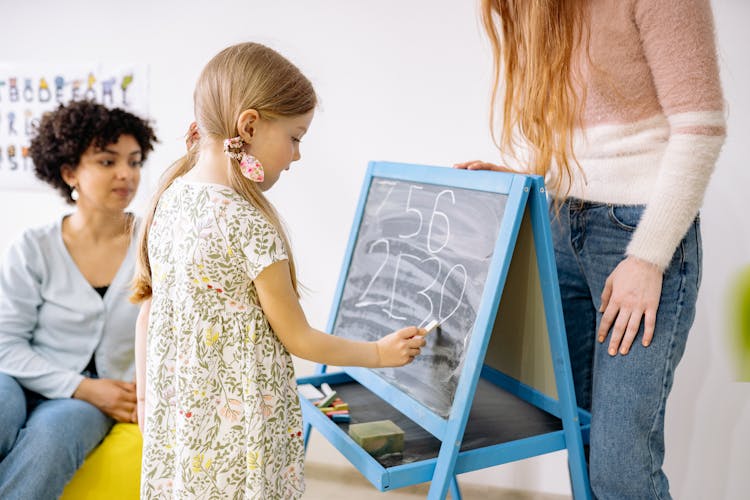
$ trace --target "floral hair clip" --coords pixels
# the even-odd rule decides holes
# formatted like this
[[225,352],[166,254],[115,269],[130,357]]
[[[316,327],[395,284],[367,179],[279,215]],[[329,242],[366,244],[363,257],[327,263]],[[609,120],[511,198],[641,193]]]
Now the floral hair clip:
[[264,178],[264,171],[261,163],[253,156],[243,151],[244,142],[240,136],[224,140],[224,152],[229,158],[237,160],[239,162],[242,174],[247,178],[255,182],[263,182]]

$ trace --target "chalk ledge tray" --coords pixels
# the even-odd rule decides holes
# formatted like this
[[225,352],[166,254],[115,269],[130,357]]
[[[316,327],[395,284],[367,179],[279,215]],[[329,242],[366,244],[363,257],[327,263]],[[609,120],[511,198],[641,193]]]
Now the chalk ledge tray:
[[[439,440],[354,379],[347,372],[334,372],[297,379],[298,384],[312,384],[316,386],[327,382],[349,406],[351,419],[349,423],[335,423],[314,406],[313,402],[299,397],[305,421],[322,434],[380,491],[395,489],[432,480],[441,444]],[[559,450],[566,448],[561,420],[498,386],[492,369],[485,366],[477,387],[454,472],[459,474]],[[350,423],[361,423],[389,419],[404,431],[404,454],[376,460],[362,449],[347,433]],[[588,424],[582,426],[583,432],[588,430]]]

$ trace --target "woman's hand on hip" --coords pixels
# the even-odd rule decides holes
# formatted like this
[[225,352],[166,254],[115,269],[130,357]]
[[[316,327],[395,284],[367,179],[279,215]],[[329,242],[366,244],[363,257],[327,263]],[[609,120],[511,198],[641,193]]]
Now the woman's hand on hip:
[[655,265],[643,260],[629,256],[619,263],[607,279],[602,293],[600,310],[603,314],[597,336],[599,342],[604,342],[611,329],[608,353],[614,357],[618,351],[623,355],[628,354],[643,320],[644,330],[642,345],[647,348],[653,338],[657,311],[661,296],[663,275],[662,271]]
[[468,162],[457,163],[453,165],[454,168],[470,170],[488,170],[502,172],[519,173],[511,168],[486,162],[479,160],[466,161]]
[[119,422],[134,422],[136,413],[136,388],[134,383],[110,379],[103,379],[85,378],[79,385],[73,395],[74,398],[83,400],[93,405],[107,415]]

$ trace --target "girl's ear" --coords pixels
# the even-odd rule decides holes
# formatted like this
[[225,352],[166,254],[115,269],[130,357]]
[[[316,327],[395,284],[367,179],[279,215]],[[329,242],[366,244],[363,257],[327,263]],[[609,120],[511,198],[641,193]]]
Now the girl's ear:
[[253,109],[247,109],[242,112],[238,118],[237,123],[237,128],[239,135],[245,143],[250,143],[255,133],[260,116],[257,110]]

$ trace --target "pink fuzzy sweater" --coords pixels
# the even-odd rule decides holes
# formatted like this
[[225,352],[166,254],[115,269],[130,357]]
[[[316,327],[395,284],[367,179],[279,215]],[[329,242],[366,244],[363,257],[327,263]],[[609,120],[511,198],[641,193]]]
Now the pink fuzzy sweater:
[[724,109],[717,62],[712,14],[709,0],[591,0],[590,61],[583,64],[587,88],[583,126],[575,139],[576,156],[582,168],[575,176],[570,196],[592,201],[620,204],[646,204],[646,209],[627,249],[627,254],[649,261],[664,269],[700,208],[709,179],[725,137]]

